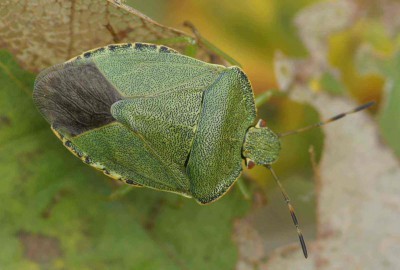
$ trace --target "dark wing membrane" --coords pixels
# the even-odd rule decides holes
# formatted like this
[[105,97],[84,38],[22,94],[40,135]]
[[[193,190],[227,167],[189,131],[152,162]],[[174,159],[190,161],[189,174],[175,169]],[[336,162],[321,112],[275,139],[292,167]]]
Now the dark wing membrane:
[[39,110],[49,123],[56,129],[65,133],[75,136],[82,133],[108,124],[115,121],[110,112],[111,105],[122,98],[118,91],[106,80],[102,74],[94,64],[89,62],[83,63],[66,63],[48,69],[42,72],[38,77],[36,81],[33,96],[34,101]]

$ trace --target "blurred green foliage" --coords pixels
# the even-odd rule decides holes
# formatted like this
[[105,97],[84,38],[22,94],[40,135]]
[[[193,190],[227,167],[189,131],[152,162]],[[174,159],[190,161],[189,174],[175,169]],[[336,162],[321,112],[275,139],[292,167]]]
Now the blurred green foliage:
[[[2,227],[0,234],[0,269],[37,269],[39,264],[41,268],[56,269],[177,269],[218,269],[233,268],[235,263],[236,249],[231,239],[231,234],[233,219],[244,214],[249,205],[236,190],[216,203],[206,207],[199,205],[192,200],[185,199],[173,194],[161,193],[146,189],[135,189],[128,195],[113,201],[108,197],[116,188],[115,183],[96,171],[84,165],[67,151],[53,134],[32,104],[31,93],[35,76],[20,69],[14,61],[9,53],[0,50],[0,84],[2,85],[0,115],[2,116],[0,144],[0,169],[2,177],[0,223]],[[219,256],[222,249],[225,256]]]
[[399,140],[400,136],[400,62],[400,52],[397,50],[393,53],[389,55],[385,55],[379,54],[379,52],[371,46],[365,46],[358,55],[357,62],[359,71],[364,74],[378,74],[386,79],[385,92],[383,104],[379,113],[379,118],[378,118],[382,134],[387,143],[392,147],[397,155],[400,156],[400,144]]

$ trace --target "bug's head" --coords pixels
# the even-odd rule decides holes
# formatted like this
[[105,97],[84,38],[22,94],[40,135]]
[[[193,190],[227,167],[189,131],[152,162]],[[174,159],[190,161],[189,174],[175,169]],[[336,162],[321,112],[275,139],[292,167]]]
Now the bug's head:
[[267,127],[264,120],[260,119],[256,126],[249,128],[246,134],[245,139],[243,146],[242,153],[246,160],[246,165],[249,169],[257,165],[266,165],[274,163],[278,159],[281,148],[279,137],[272,130]]

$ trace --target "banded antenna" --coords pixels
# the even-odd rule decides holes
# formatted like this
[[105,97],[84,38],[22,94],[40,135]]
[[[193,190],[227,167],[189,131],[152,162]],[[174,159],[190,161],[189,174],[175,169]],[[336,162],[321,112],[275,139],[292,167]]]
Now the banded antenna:
[[[275,180],[280,189],[285,201],[286,201],[291,216],[294,224],[295,225],[304,256],[307,259],[308,255],[307,249],[304,238],[301,231],[295,212],[288,195],[280,181],[278,177],[272,168],[268,163],[267,165],[263,165],[268,169],[269,169]],[[296,134],[318,127],[320,127],[326,124],[333,122],[342,118],[348,115],[368,108],[374,105],[376,103],[373,101],[371,101],[355,108],[352,110],[347,112],[341,113],[328,119],[308,126],[294,130],[278,134],[279,137],[284,137],[290,135]]]
[[339,114],[326,120],[298,129],[286,132],[277,134],[280,137],[284,137],[286,136],[300,133],[314,128],[323,126],[324,125],[333,122],[342,118],[346,116],[347,115],[366,109],[374,105],[376,101],[371,101],[369,102],[357,107],[350,111],[342,113]]

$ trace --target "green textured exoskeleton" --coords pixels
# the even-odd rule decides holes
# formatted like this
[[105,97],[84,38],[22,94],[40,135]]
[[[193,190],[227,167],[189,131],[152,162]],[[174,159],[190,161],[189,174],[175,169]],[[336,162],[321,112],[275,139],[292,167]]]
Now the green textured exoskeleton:
[[142,186],[178,193],[195,199],[202,204],[210,203],[223,195],[241,174],[243,157],[248,157],[257,164],[271,164],[278,156],[280,146],[278,137],[266,128],[252,127],[256,117],[256,111],[252,89],[247,77],[240,68],[209,64],[180,54],[170,48],[149,44],[135,43],[112,45],[87,52],[65,63],[45,70],[37,78],[33,97],[36,105],[47,120],[56,134],[73,153],[89,164],[104,171],[107,175],[133,185]]
[[167,47],[141,43],[112,45],[89,51],[67,62],[45,70],[37,77],[33,96],[36,106],[51,125],[52,129],[70,151],[88,164],[100,170],[111,177],[132,185],[148,187],[192,197],[202,204],[210,203],[218,199],[230,188],[241,173],[244,159],[248,168],[262,164],[270,170],[281,189],[297,229],[305,258],[307,251],[293,208],[287,195],[270,165],[277,160],[281,148],[279,138],[325,124],[371,106],[373,101],[352,110],[311,126],[277,135],[267,128],[264,121],[260,120],[255,124],[256,110],[251,86],[244,72],[238,67],[227,67],[207,63],[182,55]]

